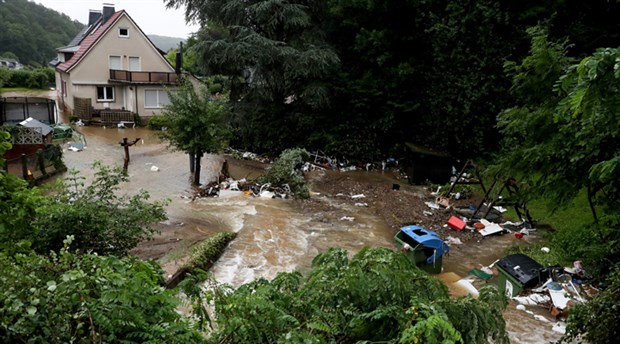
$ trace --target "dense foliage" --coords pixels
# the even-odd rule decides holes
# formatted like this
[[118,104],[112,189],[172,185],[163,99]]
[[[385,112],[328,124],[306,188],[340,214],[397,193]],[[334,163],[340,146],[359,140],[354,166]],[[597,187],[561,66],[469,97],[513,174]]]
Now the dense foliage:
[[577,228],[562,229],[551,238],[552,249],[560,254],[563,260],[582,260],[595,279],[611,279],[609,287],[593,300],[579,307],[569,318],[568,338],[584,335],[595,343],[609,343],[612,337],[602,332],[619,326],[620,318],[607,314],[602,308],[617,309],[620,303],[617,297],[617,270],[620,263],[620,167],[620,121],[617,115],[620,111],[620,49],[603,48],[574,64],[567,56],[567,44],[551,42],[545,31],[538,27],[529,31],[532,36],[531,53],[520,64],[510,63],[506,65],[513,78],[512,91],[518,101],[517,105],[502,112],[498,118],[499,127],[504,136],[502,153],[497,157],[494,169],[500,173],[520,176],[528,188],[528,198],[546,198],[556,208],[567,206],[582,193],[586,194],[591,215],[590,224]]
[[619,309],[620,297],[620,269],[616,269],[607,277],[605,289],[594,299],[586,303],[577,305],[571,309],[569,316],[569,322],[567,328],[567,336],[563,337],[563,342],[570,343],[575,339],[585,339],[587,342],[601,344],[609,344],[616,343],[618,336],[620,336],[620,313]]
[[397,148],[406,142],[447,152],[464,159],[496,151],[499,139],[495,119],[497,113],[511,105],[510,82],[502,67],[506,59],[518,60],[528,53],[526,28],[544,21],[550,28],[551,38],[571,40],[570,52],[580,56],[591,54],[601,44],[616,44],[620,25],[613,15],[620,10],[620,3],[613,1],[584,2],[557,0],[541,3],[537,1],[502,2],[497,0],[365,1],[355,0],[305,1],[258,0],[242,1],[165,0],[169,6],[184,7],[188,17],[203,22],[203,27],[197,35],[198,66],[208,72],[227,75],[231,82],[231,101],[236,113],[234,144],[247,150],[278,152],[291,147],[304,147],[310,150],[320,149],[332,155],[346,156],[349,160],[385,158],[385,154],[401,154]]
[[569,254],[582,254],[588,262],[594,271],[605,273],[612,266],[620,261],[620,216],[619,167],[620,142],[617,137],[620,130],[620,123],[616,115],[620,110],[620,75],[618,71],[619,49],[601,49],[577,64],[570,65],[570,61],[566,56],[565,44],[549,42],[544,31],[538,28],[530,30],[532,37],[531,55],[518,64],[507,65],[514,77],[513,92],[520,104],[505,111],[497,118],[504,137],[502,154],[496,159],[497,167],[505,169],[504,173],[518,174],[529,185],[528,192],[530,198],[543,197],[551,200],[559,207],[569,204],[583,189],[587,193],[592,217],[592,224],[588,231],[571,235],[581,249],[575,250],[574,245],[561,245],[574,249]]
[[0,54],[7,52],[13,53],[22,64],[38,67],[47,65],[56,55],[55,49],[67,45],[83,26],[80,22],[71,20],[68,16],[47,8],[35,2],[26,0],[5,0],[0,2]]
[[225,97],[212,97],[207,88],[201,85],[196,90],[188,79],[180,87],[168,93],[170,104],[165,107],[160,123],[165,129],[160,132],[161,137],[169,142],[172,147],[190,154],[195,160],[194,180],[195,185],[200,185],[200,162],[204,153],[218,153],[227,147],[231,132],[227,122],[230,111]]
[[214,286],[208,299],[214,302],[217,321],[209,338],[212,343],[288,342],[293,343],[354,343],[358,342],[411,343],[488,343],[491,337],[495,343],[508,343],[501,313],[506,304],[504,299],[493,286],[483,287],[479,299],[465,298],[451,299],[445,285],[412,265],[405,256],[398,252],[383,248],[365,248],[349,259],[345,250],[332,249],[316,257],[313,262],[311,272],[305,277],[296,272],[279,274],[272,282],[261,278],[233,290],[225,286]]
[[31,241],[35,249],[44,253],[50,250],[57,251],[62,248],[64,238],[69,235],[75,236],[72,247],[83,252],[94,252],[100,254],[125,255],[141,241],[151,238],[156,230],[152,225],[166,218],[164,207],[166,203],[158,201],[152,203],[148,202],[149,196],[145,191],[132,196],[120,194],[120,184],[129,180],[120,167],[111,168],[96,162],[93,167],[95,174],[93,181],[85,186],[77,171],[72,171],[71,176],[56,185],[57,190],[38,208],[32,224],[32,232],[24,233],[23,239]]
[[30,69],[20,69],[16,70],[4,69],[5,68],[0,69],[0,88],[4,87],[19,88],[46,89],[51,86],[55,85],[55,80],[54,69],[47,67],[40,67],[42,68]]
[[309,161],[310,155],[305,149],[294,148],[296,149],[288,149],[282,152],[278,159],[266,168],[265,174],[261,175],[257,180],[258,185],[268,183],[273,187],[280,187],[287,185],[293,194],[301,198],[307,198],[310,196],[309,189],[303,175],[301,168],[305,162]]
[[[156,264],[145,262],[133,257],[118,258],[111,256],[100,256],[92,254],[78,255],[65,248],[57,254],[53,253],[48,257],[37,255],[33,253],[9,255],[0,251],[0,336],[3,342],[10,343],[195,343],[202,342],[202,336],[189,321],[178,313],[176,308],[180,303],[174,293],[161,287],[161,270]],[[72,242],[70,237],[65,243]]]

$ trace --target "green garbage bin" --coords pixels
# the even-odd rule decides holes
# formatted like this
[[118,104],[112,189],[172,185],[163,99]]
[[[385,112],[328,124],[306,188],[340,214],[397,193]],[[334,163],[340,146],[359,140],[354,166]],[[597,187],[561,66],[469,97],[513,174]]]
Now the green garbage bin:
[[525,289],[534,287],[541,282],[541,271],[543,270],[543,266],[528,256],[521,254],[513,254],[500,259],[496,264],[499,274],[498,287],[500,292],[503,293],[510,298],[517,296]]

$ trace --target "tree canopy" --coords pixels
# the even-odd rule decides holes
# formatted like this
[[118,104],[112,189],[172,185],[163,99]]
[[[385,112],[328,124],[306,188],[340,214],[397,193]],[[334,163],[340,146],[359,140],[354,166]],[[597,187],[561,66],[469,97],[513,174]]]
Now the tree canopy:
[[229,107],[224,96],[213,96],[203,84],[195,88],[189,80],[185,80],[181,87],[167,93],[171,103],[166,106],[163,112],[162,125],[166,127],[160,133],[162,138],[168,140],[171,146],[187,153],[196,161],[194,176],[194,184],[200,185],[200,160],[204,153],[218,153],[227,147],[231,132],[228,122],[230,114]]

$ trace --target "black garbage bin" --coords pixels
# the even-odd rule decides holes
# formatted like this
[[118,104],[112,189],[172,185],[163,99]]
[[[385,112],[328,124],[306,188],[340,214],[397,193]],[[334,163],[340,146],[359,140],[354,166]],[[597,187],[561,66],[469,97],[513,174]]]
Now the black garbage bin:
[[528,256],[523,254],[512,254],[501,259],[496,263],[499,273],[499,285],[498,285],[500,292],[504,293],[509,297],[513,297],[518,295],[525,289],[534,287],[540,283],[541,273],[543,266]]

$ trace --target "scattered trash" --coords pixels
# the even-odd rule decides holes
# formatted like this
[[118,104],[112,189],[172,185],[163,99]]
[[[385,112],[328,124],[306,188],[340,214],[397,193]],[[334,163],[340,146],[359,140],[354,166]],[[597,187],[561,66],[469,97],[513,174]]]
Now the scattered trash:
[[68,147],[67,149],[72,151],[74,152],[78,152],[83,150],[84,148],[85,147],[81,144],[75,143],[71,143]]
[[344,216],[340,218],[340,221],[354,221],[354,217],[353,217]]
[[423,211],[423,215],[428,216],[432,216],[433,214],[432,212],[428,211]]
[[368,207],[368,204],[367,203],[363,203],[359,202],[361,203],[356,203],[353,205],[360,207]]
[[154,172],[158,172],[160,170],[159,167],[158,167],[154,165],[152,167],[151,165],[150,171]]
[[75,121],[75,125],[79,126],[83,126],[85,125],[80,118],[76,123]]
[[435,202],[438,204],[447,208],[450,207],[450,202],[449,198],[442,196],[441,196],[437,198]]
[[495,223],[490,222],[484,219],[481,219],[480,222],[481,223],[485,226],[483,229],[479,230],[479,233],[483,236],[488,236],[494,234],[500,233],[504,231],[504,228],[503,228],[499,225]]
[[463,220],[455,216],[451,216],[448,221],[448,226],[453,229],[459,231],[463,230],[465,228],[466,224]]
[[455,245],[462,245],[463,243],[459,238],[455,238],[451,236],[448,236],[445,241],[450,245],[454,244]]
[[550,251],[551,250],[547,247],[542,247],[541,250],[542,252],[549,253]]
[[425,203],[429,208],[434,209],[440,209],[440,206],[437,204],[433,202],[425,202]]
[[469,271],[469,275],[470,274],[478,278],[485,280],[485,281],[490,279],[493,277],[492,273],[488,273],[479,269],[473,269]]
[[363,198],[367,197],[363,194],[358,194],[356,195],[352,195],[351,198],[353,199]]

